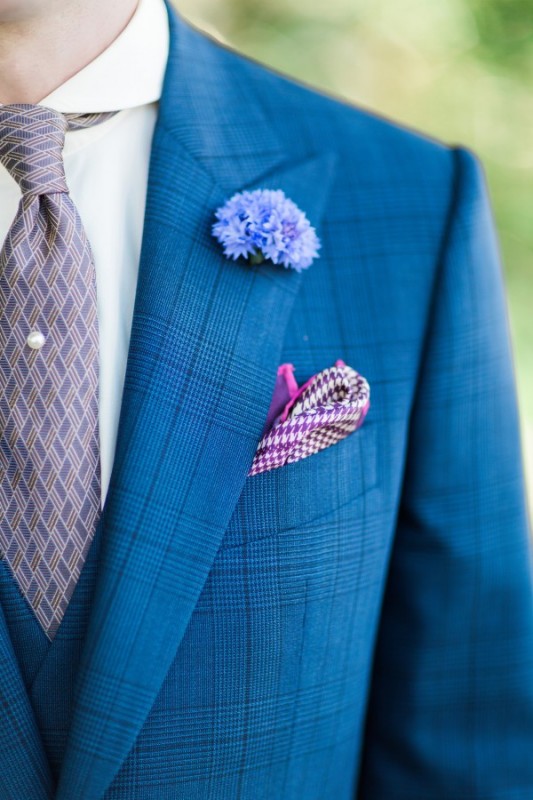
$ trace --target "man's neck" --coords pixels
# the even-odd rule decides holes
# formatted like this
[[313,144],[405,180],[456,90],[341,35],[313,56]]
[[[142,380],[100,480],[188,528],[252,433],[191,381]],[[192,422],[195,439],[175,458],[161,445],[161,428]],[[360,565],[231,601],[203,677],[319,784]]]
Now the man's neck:
[[0,103],[37,103],[93,60],[113,42],[126,26],[138,5],[138,0],[54,0],[50,0],[42,10],[18,19],[0,21]]

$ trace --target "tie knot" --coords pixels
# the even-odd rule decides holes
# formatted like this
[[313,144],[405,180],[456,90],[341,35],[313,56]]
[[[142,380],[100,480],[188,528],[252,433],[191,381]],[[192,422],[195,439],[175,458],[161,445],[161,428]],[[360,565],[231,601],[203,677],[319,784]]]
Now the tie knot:
[[32,104],[12,104],[0,106],[0,161],[19,185],[23,194],[32,194],[39,195],[60,192],[68,192],[64,171],[63,150],[68,121],[64,115],[48,107]]

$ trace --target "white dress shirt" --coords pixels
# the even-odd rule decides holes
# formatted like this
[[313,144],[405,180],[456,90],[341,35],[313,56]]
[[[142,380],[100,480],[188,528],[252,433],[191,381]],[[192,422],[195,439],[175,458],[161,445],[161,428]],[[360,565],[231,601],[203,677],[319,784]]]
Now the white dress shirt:
[[[102,507],[106,497],[114,455],[137,281],[142,236],[151,143],[168,54],[169,39],[168,16],[163,0],[140,0],[138,7],[126,27],[107,49],[80,71],[38,102],[63,113],[121,111],[110,119],[91,128],[66,132],[64,152],[65,173],[71,196],[78,209],[94,255],[97,288],[100,347],[99,418],[101,454],[101,477]],[[17,210],[21,194],[19,186],[0,163],[0,242],[3,242]]]

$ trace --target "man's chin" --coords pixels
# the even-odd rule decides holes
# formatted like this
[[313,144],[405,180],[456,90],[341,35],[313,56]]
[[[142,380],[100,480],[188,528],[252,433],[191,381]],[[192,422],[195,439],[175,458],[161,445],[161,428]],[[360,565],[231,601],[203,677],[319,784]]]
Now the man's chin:
[[45,10],[47,4],[50,5],[50,0],[0,0],[0,24],[21,21],[29,18],[33,16],[39,11]]

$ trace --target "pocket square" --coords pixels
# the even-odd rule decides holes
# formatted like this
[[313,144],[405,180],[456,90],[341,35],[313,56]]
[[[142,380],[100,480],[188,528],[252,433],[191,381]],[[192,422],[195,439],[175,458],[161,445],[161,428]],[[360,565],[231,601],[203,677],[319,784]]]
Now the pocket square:
[[338,442],[360,427],[370,406],[370,387],[365,378],[341,360],[337,360],[334,365],[319,372],[298,388],[293,373],[293,364],[282,364],[278,370],[277,379],[264,430],[253,460],[249,476],[264,472],[307,457]]

